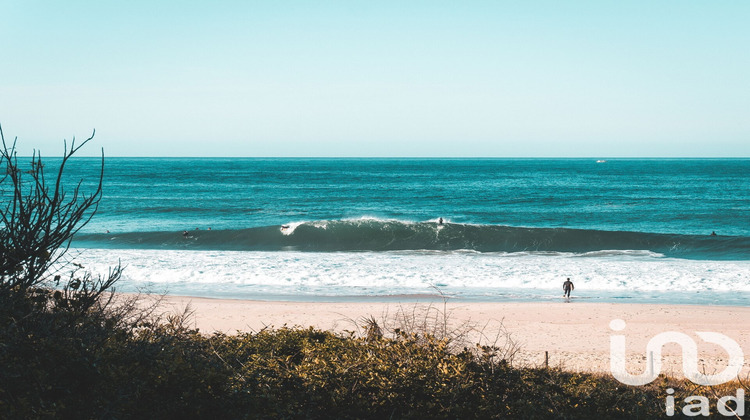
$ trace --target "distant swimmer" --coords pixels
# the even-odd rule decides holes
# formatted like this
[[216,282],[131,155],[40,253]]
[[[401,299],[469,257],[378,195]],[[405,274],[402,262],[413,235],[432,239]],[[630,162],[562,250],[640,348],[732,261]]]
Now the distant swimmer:
[[717,236],[716,232],[714,231],[713,230],[710,236]]
[[189,232],[186,230],[185,231],[184,230],[182,234],[184,237],[188,237],[189,236]]
[[288,229],[289,229],[290,226],[288,225],[281,225],[281,229],[279,230],[284,231]]
[[574,285],[571,281],[569,277],[563,284],[564,296],[569,300],[571,291],[574,290]]
[[438,225],[443,225],[443,219],[441,216],[438,221]]

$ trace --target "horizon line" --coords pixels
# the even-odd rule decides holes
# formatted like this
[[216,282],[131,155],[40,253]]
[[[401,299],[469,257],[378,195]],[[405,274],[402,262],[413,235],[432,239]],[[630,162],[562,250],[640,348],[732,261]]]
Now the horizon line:
[[[605,164],[607,160],[632,160],[636,159],[649,160],[706,160],[710,159],[719,160],[743,160],[750,159],[750,156],[686,156],[682,157],[676,156],[564,156],[195,156],[191,155],[181,156],[176,155],[168,156],[109,156],[105,154],[104,158],[150,159],[158,158],[171,159],[330,159],[371,159],[375,160],[396,159],[437,160],[499,160],[503,159],[510,160],[530,160],[534,159],[547,160],[551,159],[588,160],[603,160]],[[73,157],[84,158],[96,158],[101,159],[102,155],[82,155]],[[45,158],[54,158],[57,156],[46,156]],[[18,157],[33,157],[30,155]]]

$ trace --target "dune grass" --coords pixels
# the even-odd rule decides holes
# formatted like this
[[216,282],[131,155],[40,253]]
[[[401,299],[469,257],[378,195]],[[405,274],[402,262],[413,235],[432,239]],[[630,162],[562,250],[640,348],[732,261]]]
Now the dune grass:
[[[396,313],[385,326],[373,317],[359,324],[358,330],[341,333],[298,327],[267,328],[259,331],[230,334],[205,334],[187,326],[188,313],[158,318],[153,313],[143,314],[140,305],[113,303],[104,295],[81,312],[74,293],[64,299],[51,290],[20,296],[5,290],[0,300],[0,418],[229,418],[477,418],[578,419],[597,418],[650,419],[664,417],[667,389],[673,389],[680,416],[685,396],[704,395],[711,400],[711,416],[724,419],[716,410],[718,395],[735,395],[738,388],[748,388],[736,382],[719,387],[695,387],[691,383],[663,377],[644,387],[628,387],[605,375],[578,373],[555,369],[514,367],[504,343],[466,345],[467,330],[451,330],[449,319],[425,317],[420,311]],[[435,315],[434,307],[425,313]]]

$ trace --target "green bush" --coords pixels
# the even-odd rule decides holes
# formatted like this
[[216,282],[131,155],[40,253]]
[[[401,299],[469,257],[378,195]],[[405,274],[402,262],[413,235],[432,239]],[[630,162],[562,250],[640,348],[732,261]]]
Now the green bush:
[[[627,387],[609,376],[568,372],[557,369],[520,369],[491,356],[492,348],[449,351],[447,340],[402,332],[391,338],[297,328],[266,329],[252,333],[206,335],[184,326],[183,317],[128,323],[114,307],[73,316],[69,310],[36,298],[5,295],[0,303],[0,418],[116,418],[120,419],[223,418],[230,419],[257,418],[402,418],[647,419],[664,417],[665,389],[673,387],[677,399],[690,395],[707,395],[715,406],[716,393],[733,395],[740,384],[727,384],[722,388],[699,387],[666,378],[644,387]],[[712,405],[712,417],[721,417]]]

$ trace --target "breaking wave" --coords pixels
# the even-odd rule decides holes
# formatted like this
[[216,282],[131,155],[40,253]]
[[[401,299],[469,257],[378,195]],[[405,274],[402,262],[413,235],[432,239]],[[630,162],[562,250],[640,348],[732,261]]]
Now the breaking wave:
[[80,234],[74,240],[78,247],[193,250],[296,251],[332,252],[341,251],[393,251],[412,250],[493,252],[574,253],[582,257],[593,256],[644,255],[696,259],[750,260],[750,238],[739,236],[713,236],[553,228],[530,228],[495,225],[462,224],[446,222],[441,224],[436,220],[417,222],[363,218],[359,219],[311,221],[233,230],[199,230],[180,232],[175,231]]

